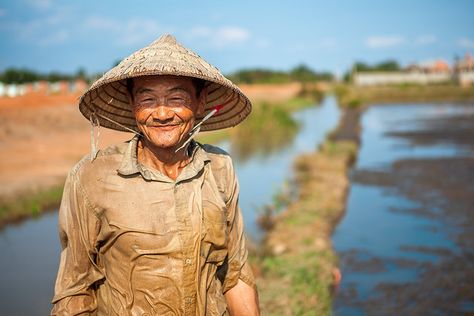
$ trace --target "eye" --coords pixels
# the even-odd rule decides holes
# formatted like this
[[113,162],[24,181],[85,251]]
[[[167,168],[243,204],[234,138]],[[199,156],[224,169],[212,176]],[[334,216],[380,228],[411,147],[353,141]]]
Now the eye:
[[140,106],[150,106],[154,104],[155,102],[156,101],[152,98],[148,97],[149,98],[145,98],[137,100],[137,105]]
[[170,105],[181,106],[186,105],[187,103],[187,99],[185,97],[179,96],[173,96],[169,98],[168,97],[168,102]]

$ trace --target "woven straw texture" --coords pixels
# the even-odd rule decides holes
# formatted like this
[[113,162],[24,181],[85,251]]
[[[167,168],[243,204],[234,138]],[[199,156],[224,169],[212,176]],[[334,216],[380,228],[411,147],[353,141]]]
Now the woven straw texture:
[[207,131],[221,129],[234,126],[246,118],[251,111],[251,104],[249,100],[236,85],[222,75],[219,70],[208,63],[198,55],[177,43],[174,37],[170,35],[164,35],[148,46],[137,51],[106,73],[91,86],[82,96],[79,103],[79,110],[89,120],[92,113],[96,113],[100,126],[122,131],[128,130],[102,117],[104,116],[135,131],[139,131],[127,97],[126,79],[136,77],[150,75],[171,75],[193,77],[206,80],[207,94],[205,112],[202,116],[197,118],[198,122],[216,106],[223,106],[221,110],[202,124],[201,131]]

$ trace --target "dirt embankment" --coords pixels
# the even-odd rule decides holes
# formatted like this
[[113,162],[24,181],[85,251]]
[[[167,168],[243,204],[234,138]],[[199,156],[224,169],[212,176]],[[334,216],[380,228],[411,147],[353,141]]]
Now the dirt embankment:
[[258,280],[260,296],[263,311],[270,315],[327,315],[331,313],[332,295],[338,278],[337,259],[331,244],[331,234],[336,224],[343,215],[349,183],[348,178],[348,171],[354,160],[357,152],[358,128],[358,111],[346,111],[342,116],[339,126],[322,146],[313,153],[300,156],[295,163],[296,184],[299,191],[298,198],[274,220],[274,226],[268,233],[264,241],[264,253],[261,259],[261,276]]

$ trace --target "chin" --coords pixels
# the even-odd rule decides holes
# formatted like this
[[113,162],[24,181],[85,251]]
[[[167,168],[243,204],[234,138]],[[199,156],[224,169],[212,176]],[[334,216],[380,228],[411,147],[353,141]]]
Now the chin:
[[180,137],[166,138],[168,137],[155,137],[151,136],[153,137],[147,137],[147,140],[154,146],[158,148],[165,149],[173,149],[178,147],[182,143]]
[[166,130],[151,128],[145,128],[142,132],[147,141],[157,148],[164,149],[172,149],[177,148],[186,140],[186,136],[189,132],[188,129],[184,130],[178,128],[166,131]]

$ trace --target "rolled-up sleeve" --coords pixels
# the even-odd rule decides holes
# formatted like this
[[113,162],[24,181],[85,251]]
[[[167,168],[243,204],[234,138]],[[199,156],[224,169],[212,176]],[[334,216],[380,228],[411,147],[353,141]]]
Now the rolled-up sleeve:
[[96,254],[95,245],[100,227],[100,222],[89,202],[85,193],[75,173],[71,171],[66,180],[62,200],[59,212],[59,235],[61,243],[61,252],[59,268],[55,288],[55,293],[52,301],[53,305],[51,315],[94,315],[97,305],[93,284],[104,277],[95,263]]
[[248,252],[245,239],[243,218],[238,204],[239,194],[239,186],[237,178],[231,162],[230,165],[228,177],[229,181],[228,192],[228,198],[226,202],[227,211],[228,233],[228,253],[227,272],[223,284],[223,292],[225,293],[236,285],[239,279],[254,288],[256,287],[252,270],[248,262]]

